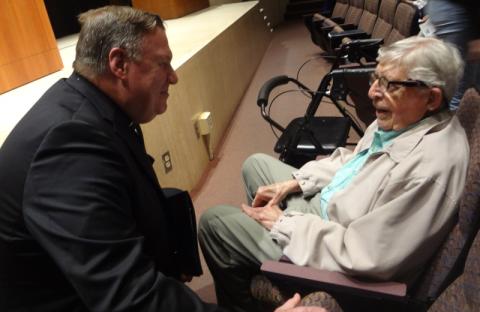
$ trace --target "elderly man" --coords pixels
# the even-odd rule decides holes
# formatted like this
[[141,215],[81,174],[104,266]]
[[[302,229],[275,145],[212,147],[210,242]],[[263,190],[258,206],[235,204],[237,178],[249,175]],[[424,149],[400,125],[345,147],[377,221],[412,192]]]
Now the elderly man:
[[308,163],[298,170],[266,155],[256,154],[247,159],[243,168],[243,175],[250,206],[243,205],[242,210],[234,207],[220,206],[210,209],[202,216],[199,227],[200,241],[207,263],[214,278],[219,304],[233,311],[255,311],[256,307],[248,289],[250,277],[258,271],[260,263],[267,259],[277,259],[283,254],[298,264],[381,280],[392,279],[409,283],[415,279],[451,227],[456,211],[456,205],[464,185],[468,161],[469,151],[465,134],[457,118],[448,111],[448,103],[455,90],[462,71],[462,62],[458,52],[454,47],[437,39],[412,37],[383,48],[379,51],[377,68],[371,80],[369,95],[373,101],[377,119],[369,127],[353,152],[340,147],[330,157]]

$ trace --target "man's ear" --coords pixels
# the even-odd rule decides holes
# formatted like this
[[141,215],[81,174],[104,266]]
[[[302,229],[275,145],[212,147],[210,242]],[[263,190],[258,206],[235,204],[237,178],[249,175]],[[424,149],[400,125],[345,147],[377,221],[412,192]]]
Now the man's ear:
[[428,103],[427,107],[429,111],[435,111],[439,109],[443,102],[443,93],[441,89],[437,87],[433,87],[430,89],[430,93],[428,99]]
[[128,71],[128,57],[123,49],[116,47],[110,50],[108,62],[109,68],[113,75],[121,79],[125,78]]

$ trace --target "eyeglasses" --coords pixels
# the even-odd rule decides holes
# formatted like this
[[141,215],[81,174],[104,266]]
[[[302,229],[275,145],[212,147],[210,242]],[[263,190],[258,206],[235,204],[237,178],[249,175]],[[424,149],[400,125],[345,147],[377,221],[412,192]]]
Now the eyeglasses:
[[399,87],[394,87],[396,86],[413,87],[422,87],[426,88],[430,87],[424,82],[419,80],[389,80],[385,77],[384,76],[380,76],[376,73],[372,73],[370,76],[370,87],[375,81],[379,81],[378,82],[379,87],[385,91],[390,92],[395,90]]

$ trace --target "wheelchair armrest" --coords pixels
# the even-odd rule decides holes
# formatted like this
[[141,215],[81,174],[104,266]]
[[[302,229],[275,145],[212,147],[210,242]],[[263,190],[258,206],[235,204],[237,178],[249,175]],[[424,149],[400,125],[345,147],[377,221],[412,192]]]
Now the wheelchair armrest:
[[346,30],[341,32],[337,32],[331,31],[328,35],[332,49],[338,48],[342,42],[343,38],[347,37],[353,40],[354,39],[363,39],[368,38],[368,34],[363,31],[359,29],[352,29],[350,30]]
[[307,267],[300,266],[290,263],[274,261],[266,261],[262,263],[261,270],[264,275],[273,280],[279,283],[285,283],[292,286],[313,288],[317,290],[341,292],[360,295],[368,297],[383,297],[391,299],[396,299],[401,301],[407,299],[407,288],[406,284],[394,282],[376,282],[364,281],[338,272],[334,272],[323,270],[319,270]]

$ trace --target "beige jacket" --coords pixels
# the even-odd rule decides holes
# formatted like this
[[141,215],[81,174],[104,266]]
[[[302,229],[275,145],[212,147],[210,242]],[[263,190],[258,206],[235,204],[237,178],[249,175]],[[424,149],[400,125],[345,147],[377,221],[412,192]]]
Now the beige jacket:
[[[324,221],[318,215],[287,212],[275,224],[270,234],[283,249],[284,254],[297,264],[383,280],[411,281],[418,275],[451,228],[457,209],[457,203],[464,186],[469,156],[469,148],[465,133],[457,118],[446,111],[423,120],[420,124],[397,137],[385,150],[372,154],[358,174],[345,189],[336,193],[330,200],[328,206],[329,221]],[[310,196],[320,191],[322,187],[328,184],[337,170],[357,153],[370,147],[377,125],[375,121],[367,130],[354,152],[340,147],[328,158],[307,163],[293,174],[300,184],[305,196]]]

